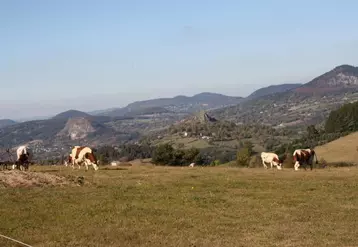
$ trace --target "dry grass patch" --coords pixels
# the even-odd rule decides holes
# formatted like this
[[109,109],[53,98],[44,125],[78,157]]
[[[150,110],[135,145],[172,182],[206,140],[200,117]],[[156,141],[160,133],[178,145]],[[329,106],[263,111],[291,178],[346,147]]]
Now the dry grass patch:
[[353,133],[328,143],[321,146],[316,147],[315,150],[319,159],[323,158],[325,160],[330,163],[345,162],[353,163],[357,164],[358,158],[358,132]]
[[[35,170],[61,176],[81,176],[92,183],[86,186],[72,187],[9,188],[0,191],[0,233],[13,237],[37,247],[68,246],[201,246],[209,247],[214,246],[335,246],[358,246],[358,207],[357,188],[358,168],[330,168],[310,171],[276,170],[218,167],[205,168],[133,166],[120,170],[111,170],[87,171],[48,167],[36,167]],[[9,241],[0,239],[0,246],[14,246]]]
[[47,173],[39,172],[24,171],[14,170],[8,171],[0,171],[0,188],[15,187],[23,187],[46,186],[59,186],[68,185],[83,184],[82,178],[78,178],[71,176],[61,176]]

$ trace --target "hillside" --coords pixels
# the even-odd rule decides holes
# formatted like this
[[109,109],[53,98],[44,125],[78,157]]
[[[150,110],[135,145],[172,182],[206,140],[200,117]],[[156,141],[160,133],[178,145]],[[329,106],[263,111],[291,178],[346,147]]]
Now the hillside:
[[296,126],[321,123],[327,117],[331,110],[337,109],[340,105],[358,100],[358,75],[356,72],[357,67],[347,65],[343,65],[337,67],[330,71],[322,75],[315,78],[309,82],[301,86],[289,91],[267,95],[261,97],[256,99],[246,101],[240,104],[211,111],[211,113],[214,117],[231,120],[241,123],[254,123],[258,122],[269,125],[279,127]]
[[269,95],[272,94],[286,92],[292,90],[301,86],[303,84],[299,83],[295,83],[297,84],[286,84],[272,85],[267,87],[261,88],[255,91],[246,98],[245,99],[249,100],[259,98],[263,96]]
[[358,68],[350,65],[342,65],[338,66],[324,74],[315,78],[309,82],[295,89],[295,92],[302,93],[313,93],[326,95],[325,94],[334,92],[345,91],[352,89],[358,89]]
[[340,138],[324,145],[315,147],[315,151],[317,152],[318,159],[324,157],[325,160],[330,163],[339,162],[345,162],[354,163],[358,164],[358,132],[356,132]]
[[173,113],[173,112],[163,107],[145,107],[147,108],[142,108],[136,109],[127,113],[125,113],[125,116],[141,116],[145,115],[160,114],[169,113]]
[[170,111],[176,112],[187,113],[195,112],[195,111],[221,107],[238,104],[242,101],[243,97],[236,97],[228,96],[220,94],[204,92],[193,96],[192,97],[180,95],[172,98],[164,98],[154,99],[142,101],[137,101],[127,105],[126,107],[122,108],[113,109],[108,111],[101,111],[100,115],[107,116],[122,116],[134,111],[140,111],[143,109],[164,108]]
[[51,118],[54,119],[67,119],[77,117],[90,117],[91,115],[87,113],[81,111],[75,110],[69,110],[58,114]]
[[10,119],[0,119],[0,128],[1,128],[12,125],[17,123],[17,122]]

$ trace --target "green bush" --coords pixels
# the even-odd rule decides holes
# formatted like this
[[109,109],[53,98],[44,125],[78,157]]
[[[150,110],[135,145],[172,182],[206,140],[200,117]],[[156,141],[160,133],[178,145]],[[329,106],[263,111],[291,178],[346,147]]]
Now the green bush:
[[249,166],[250,156],[250,152],[249,148],[245,147],[246,148],[243,148],[237,152],[237,158],[236,160],[237,166],[243,167],[247,167]]

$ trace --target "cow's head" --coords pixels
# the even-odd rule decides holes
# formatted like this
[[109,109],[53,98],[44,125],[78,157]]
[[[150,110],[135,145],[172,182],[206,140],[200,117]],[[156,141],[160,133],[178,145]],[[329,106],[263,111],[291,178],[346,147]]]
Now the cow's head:
[[276,159],[276,157],[274,158],[273,159],[273,164],[278,168],[276,169],[281,170],[282,169],[282,165],[283,161],[277,157]]
[[85,156],[85,158],[91,161],[91,163],[97,164],[98,162],[94,154],[92,153],[86,153]]

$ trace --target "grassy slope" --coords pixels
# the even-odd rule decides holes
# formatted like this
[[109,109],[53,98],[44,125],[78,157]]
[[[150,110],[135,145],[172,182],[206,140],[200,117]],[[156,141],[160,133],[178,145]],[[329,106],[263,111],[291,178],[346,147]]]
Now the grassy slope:
[[[214,168],[178,168],[146,166],[135,166],[116,170],[104,170],[84,172],[83,170],[71,172],[71,168],[33,167],[34,170],[47,169],[49,173],[74,174],[85,176],[85,180],[94,183],[80,187],[26,188],[9,188],[0,190],[0,233],[10,236],[35,246],[203,246],[353,246],[358,246],[358,202],[357,191],[358,169],[338,168],[295,172],[291,169],[281,171],[260,169]],[[18,246],[8,241],[0,238],[0,246]]]
[[[156,144],[171,143],[173,143],[174,147],[178,148],[178,144],[182,143],[183,145],[184,143],[184,148],[190,148],[192,147],[200,149],[210,147],[225,147],[229,149],[233,149],[236,150],[236,146],[239,145],[239,141],[235,140],[227,141],[216,141],[211,145],[209,144],[207,140],[199,139],[201,138],[189,137],[181,137],[177,135],[170,135],[172,136],[167,136],[157,141],[156,140]],[[264,147],[263,147],[255,142],[255,140],[251,139],[243,139],[240,141],[250,141],[254,143],[254,151],[259,152],[265,151]]]
[[347,162],[358,163],[358,149],[357,151],[358,143],[358,131],[349,135],[340,138],[324,145],[316,147],[315,150],[317,153],[318,159],[324,158],[328,162]]

